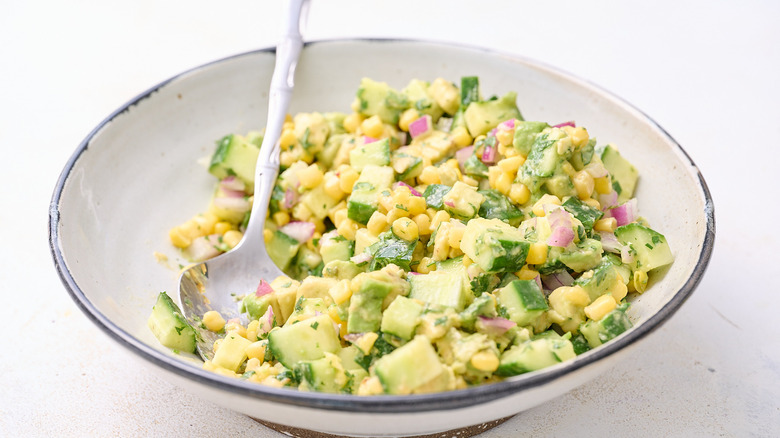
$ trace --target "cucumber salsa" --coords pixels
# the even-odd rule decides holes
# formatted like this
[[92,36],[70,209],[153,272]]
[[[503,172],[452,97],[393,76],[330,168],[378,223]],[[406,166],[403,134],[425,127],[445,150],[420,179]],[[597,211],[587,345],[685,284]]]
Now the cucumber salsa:
[[[202,315],[203,327],[223,335],[205,369],[264,385],[360,395],[424,393],[451,390],[498,381],[572,359],[630,330],[627,295],[644,292],[653,271],[674,261],[667,240],[639,217],[634,193],[639,172],[611,143],[600,147],[586,129],[571,122],[556,124],[523,120],[513,91],[499,97],[483,98],[477,77],[463,77],[459,86],[440,78],[430,82],[414,79],[401,91],[367,78],[361,81],[350,113],[301,113],[286,119],[281,136],[281,169],[272,194],[264,237],[270,256],[286,274],[247,293],[236,302],[250,323],[224,319],[214,310]],[[252,131],[246,135],[230,134],[219,140],[207,170],[219,180],[207,210],[170,230],[170,241],[195,262],[229,251],[240,241],[253,200],[253,171],[263,134]],[[162,292],[148,323],[162,344],[179,352],[193,352],[195,331],[184,321],[176,304]]]

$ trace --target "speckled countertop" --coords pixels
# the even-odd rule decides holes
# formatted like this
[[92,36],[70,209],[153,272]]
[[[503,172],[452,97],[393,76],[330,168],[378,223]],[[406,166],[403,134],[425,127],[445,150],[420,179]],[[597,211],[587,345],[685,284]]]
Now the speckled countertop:
[[[780,162],[780,47],[780,3],[764,1],[730,2],[537,2],[371,2],[314,0],[307,34],[311,40],[347,36],[394,36],[461,42],[528,56],[591,80],[641,108],[675,137],[700,167],[714,196],[717,227],[716,247],[707,274],[695,294],[670,321],[631,351],[617,367],[566,395],[518,415],[482,436],[780,436],[780,290],[772,276],[778,274],[777,167]],[[72,303],[53,268],[46,238],[47,207],[58,174],[80,141],[110,112],[140,92],[182,70],[222,57],[275,43],[279,2],[140,1],[119,3],[84,0],[66,2],[34,1],[6,3],[0,16],[0,145],[3,161],[0,173],[0,286],[3,353],[0,357],[0,436],[282,436],[248,418],[194,397],[148,373],[146,366],[99,331]]]

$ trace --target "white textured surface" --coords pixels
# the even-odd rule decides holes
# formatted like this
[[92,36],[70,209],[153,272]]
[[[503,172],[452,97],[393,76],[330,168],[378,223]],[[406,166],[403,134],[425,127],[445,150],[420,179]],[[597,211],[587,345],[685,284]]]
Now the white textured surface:
[[[522,413],[484,437],[593,435],[634,436],[780,436],[780,331],[773,322],[780,307],[778,284],[769,275],[778,273],[775,180],[780,133],[779,28],[780,5],[771,2],[711,3],[660,1],[639,5],[614,2],[552,2],[516,5],[512,2],[430,2],[412,7],[410,1],[373,2],[313,0],[308,35],[315,39],[346,36],[393,36],[458,41],[526,55],[586,78],[621,96],[654,118],[681,143],[705,175],[715,202],[717,230],[716,247],[710,267],[697,292],[670,321],[630,353],[619,367],[565,396]],[[46,243],[47,205],[58,174],[79,142],[114,109],[147,88],[183,70],[208,61],[274,43],[280,6],[274,2],[143,1],[122,4],[93,1],[57,2],[49,1],[11,2],[0,15],[0,146],[5,161],[0,172],[0,266],[5,334],[0,362],[0,435],[106,436],[251,435],[262,437],[281,436],[250,420],[191,396],[145,372],[132,356],[96,329],[67,296],[53,268]]]

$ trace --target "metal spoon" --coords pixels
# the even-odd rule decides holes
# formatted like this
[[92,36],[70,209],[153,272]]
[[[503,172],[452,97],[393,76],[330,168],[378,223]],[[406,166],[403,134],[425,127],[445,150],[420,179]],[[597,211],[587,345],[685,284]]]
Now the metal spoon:
[[202,326],[200,319],[206,311],[217,310],[227,319],[239,316],[236,297],[255,290],[261,279],[269,282],[283,273],[273,262],[266,251],[263,230],[271,194],[279,169],[279,139],[294,85],[294,72],[303,44],[300,28],[308,7],[308,0],[291,0],[287,3],[286,16],[283,25],[283,36],[276,48],[276,60],[270,88],[267,124],[256,167],[256,175],[254,187],[254,201],[249,221],[241,242],[229,252],[203,262],[191,265],[183,271],[179,279],[179,294],[183,313],[197,333],[197,351],[204,360],[213,359],[213,344],[220,337]]

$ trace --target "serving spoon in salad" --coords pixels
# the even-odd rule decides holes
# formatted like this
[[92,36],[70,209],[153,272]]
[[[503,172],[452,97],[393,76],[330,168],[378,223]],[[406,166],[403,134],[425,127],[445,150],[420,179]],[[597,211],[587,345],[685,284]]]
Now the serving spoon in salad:
[[204,327],[200,320],[206,311],[215,310],[228,319],[239,317],[236,297],[255,290],[283,274],[270,258],[266,249],[263,232],[271,193],[279,171],[280,135],[289,105],[294,84],[294,73],[303,44],[300,27],[307,13],[309,0],[289,0],[286,6],[282,37],[276,48],[276,59],[270,87],[267,123],[255,170],[254,200],[246,230],[240,243],[231,251],[208,260],[188,266],[179,276],[179,294],[183,314],[196,331],[197,351],[205,361],[213,358],[213,344],[220,337]]

